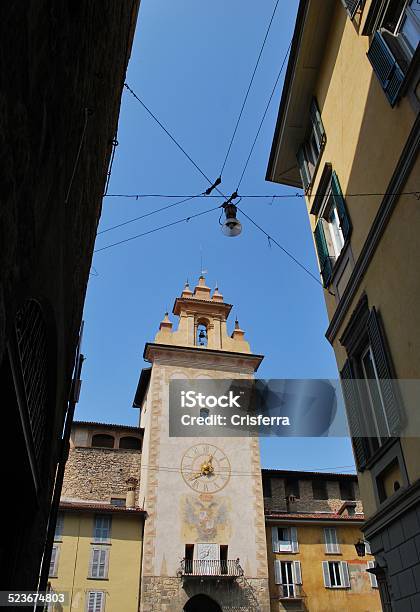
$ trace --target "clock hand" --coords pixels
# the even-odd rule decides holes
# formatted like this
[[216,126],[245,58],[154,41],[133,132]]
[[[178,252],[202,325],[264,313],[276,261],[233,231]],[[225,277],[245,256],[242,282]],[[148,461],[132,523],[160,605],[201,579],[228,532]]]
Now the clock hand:
[[191,481],[197,479],[203,475],[201,472],[199,473],[194,474],[188,479]]

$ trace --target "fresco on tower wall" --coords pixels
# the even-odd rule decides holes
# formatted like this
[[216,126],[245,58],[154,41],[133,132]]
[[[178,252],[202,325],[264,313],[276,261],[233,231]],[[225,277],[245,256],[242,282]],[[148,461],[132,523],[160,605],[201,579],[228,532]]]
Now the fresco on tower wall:
[[227,541],[231,535],[230,514],[231,503],[229,498],[225,496],[216,498],[211,495],[203,494],[199,496],[186,495],[181,498],[182,535],[183,541],[220,542]]

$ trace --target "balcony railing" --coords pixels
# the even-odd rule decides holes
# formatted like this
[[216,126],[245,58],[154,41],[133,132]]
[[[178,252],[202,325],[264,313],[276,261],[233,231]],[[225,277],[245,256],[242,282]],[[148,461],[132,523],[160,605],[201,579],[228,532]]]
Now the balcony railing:
[[243,576],[243,570],[239,563],[239,559],[233,560],[191,560],[183,559],[181,563],[181,570],[180,572],[182,577],[201,578],[233,578]]
[[302,585],[294,584],[284,584],[282,585],[278,585],[278,595],[280,599],[285,599],[292,600],[303,599],[304,595],[303,588],[302,590]]

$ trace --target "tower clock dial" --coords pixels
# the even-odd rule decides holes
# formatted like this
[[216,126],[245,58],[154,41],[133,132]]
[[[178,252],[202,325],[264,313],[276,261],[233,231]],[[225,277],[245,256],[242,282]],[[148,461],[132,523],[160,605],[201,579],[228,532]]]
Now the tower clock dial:
[[219,448],[211,444],[206,443],[202,443],[189,448],[184,455],[181,462],[181,474],[186,484],[195,491],[201,493],[216,493],[225,487],[229,480],[231,472],[230,462],[225,453]]

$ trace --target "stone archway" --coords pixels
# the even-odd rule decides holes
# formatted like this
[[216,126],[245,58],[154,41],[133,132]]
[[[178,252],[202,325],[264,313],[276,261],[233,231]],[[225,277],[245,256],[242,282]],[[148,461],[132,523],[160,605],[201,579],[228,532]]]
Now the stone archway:
[[212,599],[206,595],[202,594],[198,594],[190,598],[183,608],[183,612],[222,612],[222,609],[217,602]]

